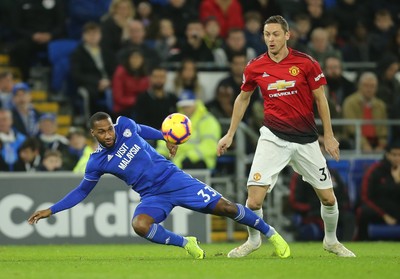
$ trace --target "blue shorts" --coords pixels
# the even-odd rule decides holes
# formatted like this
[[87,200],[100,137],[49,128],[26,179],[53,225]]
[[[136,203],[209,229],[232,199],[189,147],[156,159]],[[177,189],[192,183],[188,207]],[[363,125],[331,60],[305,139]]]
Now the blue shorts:
[[211,213],[222,195],[211,187],[196,179],[184,172],[177,172],[167,179],[164,185],[159,188],[156,192],[145,195],[141,200],[135,211],[133,218],[138,215],[143,214],[149,215],[154,219],[157,224],[165,220],[175,206],[179,206],[202,213]]

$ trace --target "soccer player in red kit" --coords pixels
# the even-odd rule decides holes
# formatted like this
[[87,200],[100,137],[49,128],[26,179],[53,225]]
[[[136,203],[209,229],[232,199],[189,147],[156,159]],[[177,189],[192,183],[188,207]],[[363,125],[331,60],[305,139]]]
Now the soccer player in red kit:
[[[342,245],[338,240],[336,234],[339,213],[336,198],[333,191],[332,182],[325,158],[322,154],[317,140],[318,136],[313,111],[313,103],[315,99],[323,125],[325,149],[335,160],[339,160],[339,144],[335,138],[332,129],[329,110],[324,90],[326,80],[318,62],[308,55],[287,47],[287,42],[290,36],[288,22],[281,16],[277,15],[269,18],[265,21],[263,34],[268,51],[264,54],[250,61],[244,70],[243,81],[240,93],[236,99],[229,129],[227,133],[218,143],[217,152],[220,157],[232,143],[234,135],[247,108],[253,91],[259,86],[264,100],[264,124],[260,131],[260,136],[247,183],[248,195],[246,205],[262,218],[262,205],[265,198],[275,185],[280,171],[287,165],[292,166],[295,171],[302,175],[304,180],[313,186],[321,204],[321,216],[324,222],[324,228],[325,236],[323,242],[324,249],[341,257],[355,257],[355,254]],[[261,239],[259,232],[249,229],[249,236],[247,242],[229,252],[228,257],[235,258],[246,256],[260,247]]]

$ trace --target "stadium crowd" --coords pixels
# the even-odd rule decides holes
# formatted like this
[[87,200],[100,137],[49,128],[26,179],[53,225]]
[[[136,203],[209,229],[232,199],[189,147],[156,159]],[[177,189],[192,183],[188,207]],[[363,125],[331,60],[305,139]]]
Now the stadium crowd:
[[[33,108],[30,93],[33,87],[32,72],[38,64],[51,68],[49,81],[55,74],[47,49],[55,41],[75,41],[67,60],[66,88],[62,93],[71,107],[71,113],[77,117],[83,114],[79,91],[86,92],[90,113],[104,111],[115,117],[123,115],[157,128],[168,114],[182,109],[182,100],[190,96],[196,106],[196,121],[212,118],[216,140],[224,130],[214,118],[228,118],[232,115],[233,103],[240,91],[243,70],[247,62],[266,52],[266,47],[262,37],[263,23],[271,15],[280,14],[289,20],[291,35],[288,46],[313,56],[321,65],[328,83],[326,91],[332,119],[400,120],[400,83],[396,75],[399,69],[400,51],[400,3],[395,0],[193,0],[65,0],[2,0],[0,4],[0,54],[9,56],[9,63],[0,64],[0,171],[47,171],[64,170],[83,173],[86,161],[97,144],[85,134],[83,127],[72,127],[66,135],[57,134],[57,115],[39,112]],[[362,125],[361,148],[363,152],[383,154],[388,143],[400,140],[400,126],[376,125]],[[215,168],[216,154],[210,155],[207,147],[196,150],[198,154],[181,158],[180,165]],[[206,99],[204,86],[199,79],[199,69],[210,71],[226,71],[226,77],[218,82],[211,100]],[[250,107],[243,120],[257,132],[262,123],[262,97],[254,93]],[[354,149],[356,136],[354,125],[333,127],[342,149]],[[175,71],[173,88],[166,89],[166,71]],[[353,69],[356,79],[350,79],[344,74],[345,65],[361,65]],[[50,96],[58,94],[50,83],[44,86]],[[371,62],[374,67],[363,67]]]

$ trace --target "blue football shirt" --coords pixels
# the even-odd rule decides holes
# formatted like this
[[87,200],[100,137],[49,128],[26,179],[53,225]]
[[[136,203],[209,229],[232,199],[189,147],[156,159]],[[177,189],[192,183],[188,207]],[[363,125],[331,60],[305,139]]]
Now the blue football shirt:
[[175,172],[181,172],[174,164],[161,155],[139,135],[140,130],[140,126],[130,119],[125,117],[119,117],[114,125],[116,137],[115,145],[111,148],[105,148],[100,145],[95,152],[92,153],[87,164],[84,179],[90,181],[98,181],[103,174],[108,173],[113,174],[124,181],[142,196],[157,191],[164,181]]

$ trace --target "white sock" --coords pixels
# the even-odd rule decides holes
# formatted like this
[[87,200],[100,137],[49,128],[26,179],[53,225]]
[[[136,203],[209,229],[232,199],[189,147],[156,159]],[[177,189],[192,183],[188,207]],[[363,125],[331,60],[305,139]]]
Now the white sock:
[[332,206],[326,206],[322,204],[321,205],[321,216],[324,222],[324,224],[325,240],[327,244],[333,244],[337,242],[337,238],[336,233],[338,221],[339,213],[337,202]]
[[[248,233],[248,240],[251,244],[256,245],[261,241],[261,233],[257,230],[250,227],[247,227]],[[263,219],[263,212],[262,207],[261,209],[255,210],[252,211],[256,214],[256,215],[262,219]],[[246,206],[247,208],[247,203]]]

